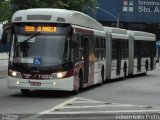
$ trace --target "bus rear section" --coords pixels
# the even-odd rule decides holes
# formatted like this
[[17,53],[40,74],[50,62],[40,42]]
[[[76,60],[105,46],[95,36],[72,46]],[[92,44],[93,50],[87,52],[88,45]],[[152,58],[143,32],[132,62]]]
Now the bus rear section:
[[128,76],[128,63],[129,61],[128,56],[129,46],[128,48],[129,37],[127,33],[127,30],[118,28],[108,27],[104,27],[104,29],[106,33],[107,37],[106,38],[106,79],[111,80],[109,79],[124,78],[127,76]]
[[146,75],[148,70],[149,71],[155,69],[156,65],[156,36],[154,34],[145,32],[137,31],[128,31],[129,37],[130,35],[129,46],[129,75],[144,74]]

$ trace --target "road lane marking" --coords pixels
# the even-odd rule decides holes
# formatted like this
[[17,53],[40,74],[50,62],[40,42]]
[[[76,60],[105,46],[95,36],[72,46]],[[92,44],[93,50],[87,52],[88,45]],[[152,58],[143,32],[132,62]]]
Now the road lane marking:
[[[63,106],[70,103],[75,100],[77,99],[77,97],[73,97],[75,98],[72,98],[56,106],[52,107],[52,108],[41,112],[36,115],[26,118],[26,120],[29,119],[34,119],[35,117],[35,119],[41,116],[41,115],[50,113],[51,111],[58,110]],[[25,119],[24,118],[24,120],[25,120]]]
[[92,106],[94,105],[90,106],[65,106],[60,108],[64,109],[69,108],[69,109],[80,108],[92,108],[105,107],[138,107],[134,105],[120,105],[122,104],[118,105],[117,104],[115,105],[96,105]]
[[81,98],[77,97],[77,100],[86,101],[99,103],[104,103],[106,102],[92,100],[91,99]]
[[[92,102],[88,101],[74,101],[71,103],[75,104],[73,103],[86,103],[87,104]],[[98,101],[99,102],[94,101],[94,102],[91,103],[101,103]]]
[[[29,117],[26,119],[23,120],[34,119],[35,119],[44,115],[50,114],[65,115],[74,115],[78,114],[76,115],[96,114],[110,114],[127,113],[142,113],[140,114],[147,113],[160,113],[160,109],[159,107],[155,108],[149,108],[146,106],[134,105],[128,104],[124,104],[112,103],[108,104],[107,102],[97,101],[84,98],[74,97],[70,99],[65,101],[64,102],[53,107],[52,108],[41,112],[36,115]],[[114,108],[119,107],[129,107],[129,109],[126,110],[99,110],[95,111],[89,110],[85,110],[85,108],[105,108],[103,107],[110,108],[108,107]],[[76,111],[62,111],[65,109],[75,109],[77,108],[81,109],[84,108],[84,110]],[[81,106],[79,105],[74,105],[78,103],[85,103],[94,104],[92,105],[88,105],[86,104]],[[132,107],[137,107],[137,110],[131,110],[130,108]],[[141,109],[143,110],[138,110]],[[100,105],[97,105],[98,104]],[[149,109],[146,109],[147,108]]]
[[85,114],[83,115],[88,114],[111,114],[126,113],[151,113],[151,112],[155,113],[159,113],[160,111],[160,109],[156,109],[152,110],[118,110],[104,111],[85,111],[81,112],[83,111],[73,112],[51,112],[47,114],[61,114],[65,115],[66,114],[74,114],[72,115],[77,114]]

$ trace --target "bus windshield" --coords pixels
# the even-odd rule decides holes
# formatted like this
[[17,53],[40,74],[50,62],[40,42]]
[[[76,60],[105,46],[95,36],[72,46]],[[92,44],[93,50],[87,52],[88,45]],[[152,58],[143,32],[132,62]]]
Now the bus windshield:
[[10,56],[10,60],[14,63],[26,64],[30,66],[38,65],[39,66],[47,66],[60,65],[64,63],[65,63],[69,56],[69,44],[70,38],[68,30],[67,29],[66,34],[62,33],[54,34],[36,33],[28,34],[16,31],[16,33],[14,36],[13,45],[12,43],[12,48]]

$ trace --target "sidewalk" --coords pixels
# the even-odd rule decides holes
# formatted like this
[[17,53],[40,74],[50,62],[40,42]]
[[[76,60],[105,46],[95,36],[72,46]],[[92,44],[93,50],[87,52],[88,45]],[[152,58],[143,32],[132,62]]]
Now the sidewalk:
[[6,53],[0,53],[0,71],[5,70],[7,70],[8,64],[8,54]]

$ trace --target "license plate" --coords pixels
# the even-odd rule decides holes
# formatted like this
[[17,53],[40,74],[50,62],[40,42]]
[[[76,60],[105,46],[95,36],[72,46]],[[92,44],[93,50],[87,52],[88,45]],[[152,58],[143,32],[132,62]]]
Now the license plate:
[[41,86],[41,83],[39,82],[30,82],[30,85],[33,86]]

